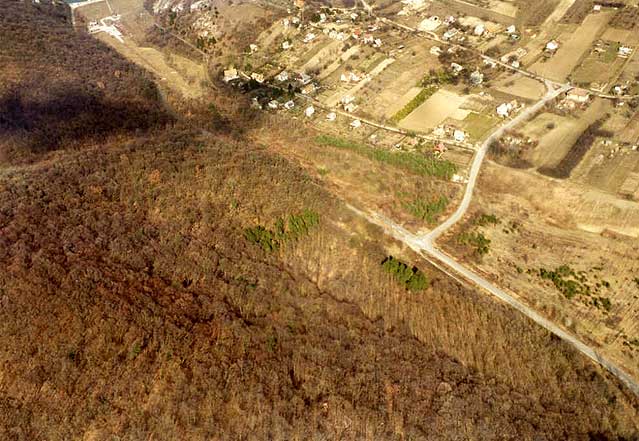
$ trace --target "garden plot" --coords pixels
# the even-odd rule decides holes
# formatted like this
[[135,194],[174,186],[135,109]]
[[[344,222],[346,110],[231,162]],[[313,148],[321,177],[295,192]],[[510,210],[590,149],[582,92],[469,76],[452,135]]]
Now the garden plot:
[[572,34],[566,41],[560,41],[560,47],[554,55],[547,60],[543,59],[537,62],[530,67],[531,71],[543,76],[559,81],[565,81],[573,70],[579,63],[586,52],[601,33],[608,22],[612,17],[614,11],[607,11],[596,14],[589,15],[584,21]]
[[446,89],[440,89],[412,112],[398,124],[403,129],[419,131],[430,131],[436,127],[448,118],[463,120],[471,111],[460,109],[466,98]]

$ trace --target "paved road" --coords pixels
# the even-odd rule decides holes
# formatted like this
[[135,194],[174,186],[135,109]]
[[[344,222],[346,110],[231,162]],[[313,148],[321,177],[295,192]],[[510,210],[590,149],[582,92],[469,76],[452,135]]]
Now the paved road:
[[563,340],[574,348],[606,369],[639,397],[639,385],[630,375],[575,336],[567,332],[558,325],[547,319],[525,304],[460,263],[436,247],[435,240],[462,218],[469,207],[481,166],[491,142],[499,138],[503,133],[529,118],[549,101],[553,99],[570,88],[569,84],[555,89],[553,83],[547,81],[548,92],[540,101],[500,127],[486,140],[476,154],[472,164],[468,183],[461,204],[450,218],[429,233],[418,235],[412,233],[379,213],[365,213],[349,205],[350,209],[371,222],[382,227],[387,234],[404,243],[450,277],[461,282],[469,281],[498,298],[525,315],[536,323]]
[[564,85],[556,89],[552,83],[546,81],[546,86],[549,90],[546,94],[539,102],[523,111],[517,116],[501,126],[486,139],[477,152],[473,160],[469,174],[467,186],[461,203],[453,215],[440,225],[430,232],[422,236],[426,250],[433,250],[433,242],[443,233],[451,227],[463,217],[467,210],[471,201],[473,193],[482,163],[489,148],[492,143],[502,137],[505,132],[515,127],[532,116],[551,100],[570,89],[570,86]]

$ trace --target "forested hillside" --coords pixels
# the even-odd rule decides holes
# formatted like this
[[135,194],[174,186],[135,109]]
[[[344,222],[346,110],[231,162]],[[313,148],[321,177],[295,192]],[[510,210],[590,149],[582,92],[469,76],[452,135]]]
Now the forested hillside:
[[[270,152],[241,121],[232,121],[234,113],[202,103],[165,103],[151,76],[87,36],[72,32],[64,13],[54,13],[47,5],[0,0],[0,237],[0,439],[17,440],[308,440],[459,440],[608,440],[637,439],[637,400],[605,373],[515,312],[451,280],[382,235],[380,231],[357,217],[300,167]],[[215,109],[207,119],[219,118],[201,131],[193,117],[204,109]],[[419,283],[399,283],[390,266],[418,275]],[[392,255],[417,267],[385,264]],[[218,106],[231,100],[213,97]]]

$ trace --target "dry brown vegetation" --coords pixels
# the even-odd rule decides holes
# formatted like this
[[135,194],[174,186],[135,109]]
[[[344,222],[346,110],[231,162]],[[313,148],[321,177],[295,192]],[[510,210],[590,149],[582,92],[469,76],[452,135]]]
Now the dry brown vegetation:
[[[10,152],[11,164],[0,168],[0,367],[0,438],[21,440],[107,439],[351,439],[448,439],[633,440],[637,430],[637,402],[608,375],[514,311],[456,283],[390,241],[385,242],[380,231],[355,216],[300,167],[276,155],[236,130],[235,111],[224,124],[195,130],[183,121],[189,105],[183,103],[175,108],[178,120],[169,127],[143,124],[123,131],[88,133],[69,145],[62,137],[55,152],[35,156],[28,153],[39,146],[26,127],[21,129],[29,143],[0,139],[0,153]],[[244,239],[243,229],[259,224],[271,225],[277,218],[308,209],[321,213],[318,229],[270,254]],[[420,267],[432,282],[427,291],[412,293],[395,283],[379,264],[391,252]],[[0,8],[26,30],[42,17],[40,8],[2,0]],[[36,88],[60,87],[79,66],[66,64]],[[18,53],[31,45],[26,32],[4,33]],[[19,57],[1,51],[0,66],[23,69]],[[84,39],[68,33],[63,50],[72,51]],[[199,105],[187,121],[202,120],[210,108]],[[130,66],[131,81],[145,81],[146,75]],[[127,98],[149,104],[139,90]],[[20,152],[29,154],[30,164],[21,161]],[[126,64],[112,53],[113,65]],[[55,121],[44,119],[47,131]],[[0,96],[11,89],[2,84]],[[95,51],[106,50],[95,42]]]
[[519,9],[518,8],[517,22],[524,26],[537,26],[542,24],[551,13],[552,13],[559,3],[559,0],[539,0],[534,2],[526,1],[517,1]]
[[624,29],[635,29],[639,24],[639,9],[635,6],[627,6],[620,9],[613,18],[610,24],[613,27]]

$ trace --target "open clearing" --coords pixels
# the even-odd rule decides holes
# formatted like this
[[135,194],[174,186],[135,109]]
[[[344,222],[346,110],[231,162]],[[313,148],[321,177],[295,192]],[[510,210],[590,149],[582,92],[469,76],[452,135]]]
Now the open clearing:
[[[174,54],[167,56],[156,48],[139,46],[136,41],[136,34],[130,33],[138,30],[138,22],[148,22],[149,14],[140,6],[134,7],[133,3],[118,1],[111,7],[116,7],[118,11],[122,11],[123,17],[121,21],[121,25],[124,31],[124,43],[120,42],[106,33],[98,33],[95,37],[113,48],[135,63],[143,67],[157,76],[160,83],[190,98],[200,97],[204,92],[202,82],[207,80],[206,71],[204,67],[186,58]],[[98,20],[111,14],[105,2],[79,7],[75,13],[89,20]]]
[[579,63],[586,52],[598,37],[614,13],[612,10],[587,16],[583,23],[579,26],[565,42],[560,41],[560,47],[554,55],[547,60],[542,59],[531,66],[530,70],[538,74],[552,79],[558,81],[565,81],[573,70]]
[[635,45],[639,43],[639,34],[637,31],[626,29],[621,29],[609,27],[607,28],[602,37],[605,40],[619,42],[623,43],[627,45]]
[[446,119],[457,115],[459,108],[464,102],[466,98],[455,93],[444,89],[440,89],[399,123],[400,127],[408,130],[425,131],[430,131],[440,124]]
[[518,73],[514,75],[509,75],[495,83],[494,89],[504,93],[506,93],[529,100],[538,100],[545,94],[545,88],[541,82]]
[[554,22],[555,23],[559,22],[566,13],[575,2],[577,0],[562,0],[559,4],[554,10],[546,19],[544,23],[544,26],[550,25]]

